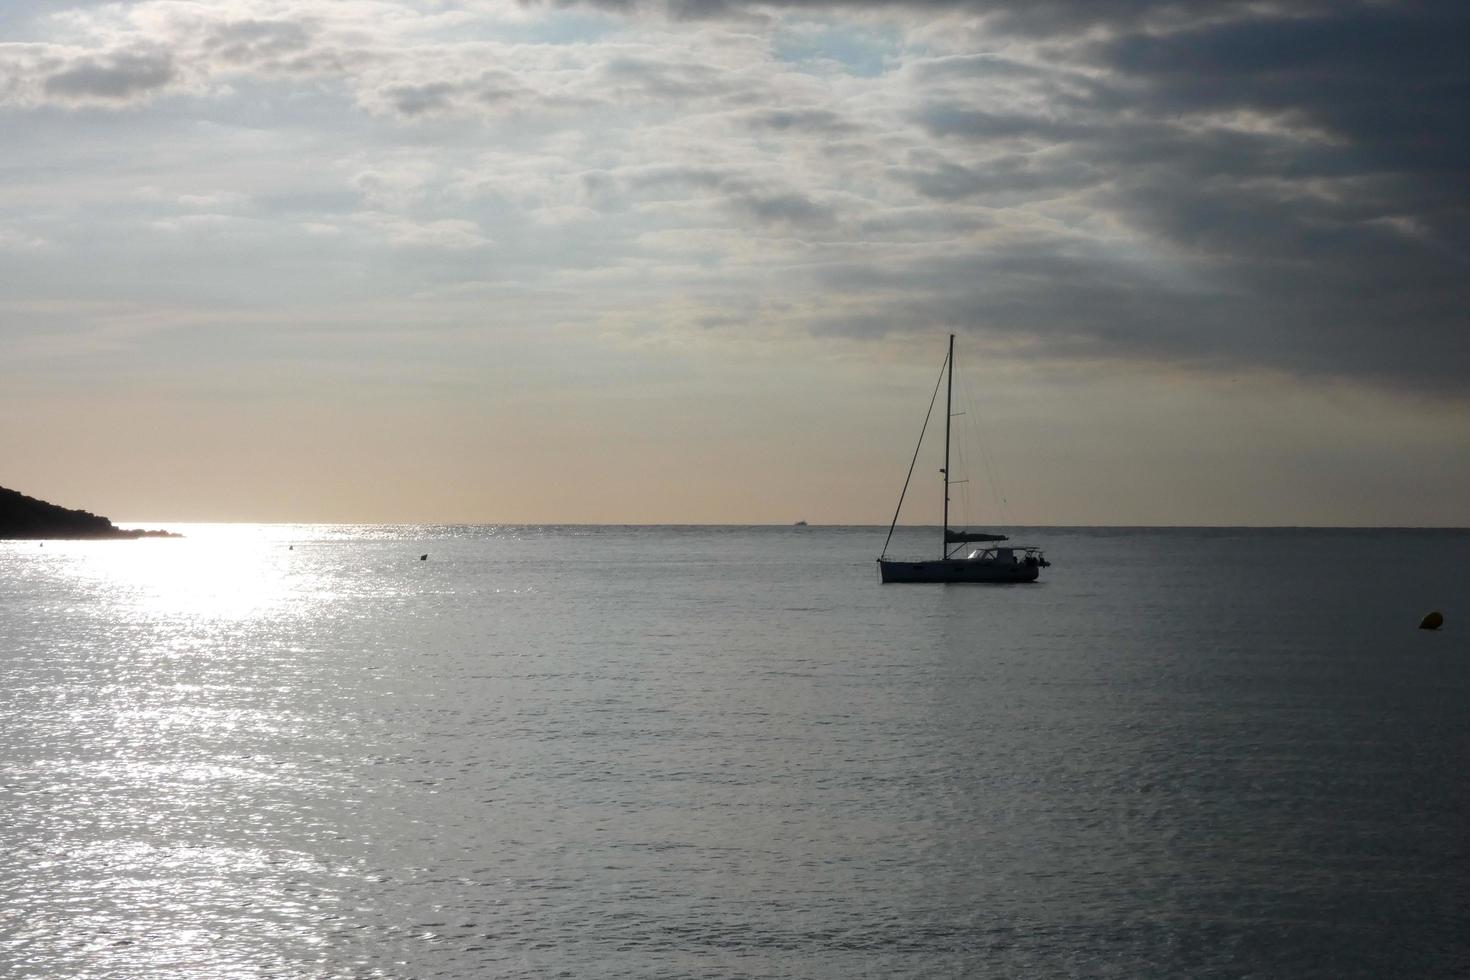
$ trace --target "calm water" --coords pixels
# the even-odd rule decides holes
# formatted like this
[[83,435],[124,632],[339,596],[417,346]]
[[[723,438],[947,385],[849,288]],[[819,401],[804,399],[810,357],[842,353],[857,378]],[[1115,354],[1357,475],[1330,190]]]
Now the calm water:
[[[182,541],[0,543],[0,976],[243,977],[1459,976],[1470,975],[1470,540],[1467,532],[1046,530],[1024,533],[1056,562],[1035,587],[879,586],[872,559],[883,533],[872,529],[513,529],[441,527],[197,526]],[[1414,628],[1435,607],[1448,618],[1439,634]],[[932,533],[899,550],[930,550]]]

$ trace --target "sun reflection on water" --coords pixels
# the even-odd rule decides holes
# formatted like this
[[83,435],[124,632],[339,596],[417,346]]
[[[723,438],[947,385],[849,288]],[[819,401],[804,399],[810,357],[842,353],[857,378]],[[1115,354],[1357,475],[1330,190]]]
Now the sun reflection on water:
[[169,616],[233,620],[248,619],[280,611],[288,603],[317,595],[309,564],[294,560],[297,553],[265,530],[255,526],[194,525],[183,539],[151,539],[139,541],[75,544],[66,549],[75,560],[74,574],[92,578],[140,617]]
[[0,554],[8,578],[0,637],[4,651],[0,719],[7,735],[0,770],[0,975],[229,977],[300,972],[345,929],[341,897],[356,868],[326,800],[340,794],[341,769],[321,766],[322,757],[351,757],[343,722],[355,691],[336,663],[324,660],[341,594],[394,596],[401,583],[368,567],[345,567],[331,547],[330,532],[278,526],[190,525],[183,538],[9,545]]

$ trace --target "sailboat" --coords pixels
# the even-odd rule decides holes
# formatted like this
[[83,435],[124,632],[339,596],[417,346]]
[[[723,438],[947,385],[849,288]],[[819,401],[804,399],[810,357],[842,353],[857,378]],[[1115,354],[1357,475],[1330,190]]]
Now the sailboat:
[[[1050,565],[1040,548],[1027,545],[998,545],[1010,539],[1004,535],[950,528],[950,451],[954,366],[954,335],[950,334],[945,366],[946,395],[945,449],[943,475],[943,524],[939,559],[906,561],[887,558],[887,553],[919,451],[917,447],[882,551],[878,559],[881,582],[886,583],[1013,583],[1036,582],[1042,568]],[[961,556],[960,552],[969,544],[989,544]],[[929,419],[927,414],[920,436],[920,447]],[[929,406],[931,415],[938,386]]]

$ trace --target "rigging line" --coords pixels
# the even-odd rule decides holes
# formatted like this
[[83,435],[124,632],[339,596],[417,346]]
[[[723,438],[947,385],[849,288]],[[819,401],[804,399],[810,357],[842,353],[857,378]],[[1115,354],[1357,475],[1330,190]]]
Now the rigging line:
[[1000,474],[1002,467],[998,460],[997,452],[984,425],[984,421],[981,418],[978,422],[982,435],[982,443],[988,477],[997,502],[1002,522],[1008,526],[1012,523],[1005,486],[1002,481]]
[[[965,468],[963,472],[970,478],[982,476],[971,451],[973,447],[973,420],[967,411],[959,427],[957,438],[961,459]],[[957,382],[956,402],[970,408],[972,401],[968,395],[970,383],[968,373]],[[965,526],[967,529],[975,519],[967,486],[961,489],[962,506]]]
[[[967,414],[963,409],[963,397],[964,387],[967,382],[967,375],[962,373],[959,380],[958,400],[949,406],[951,420],[961,418],[956,434],[959,438],[958,443],[950,448],[955,457],[955,463],[950,466],[950,472],[946,475],[950,486],[954,486],[956,482],[953,478],[956,464],[960,473],[969,476],[969,461],[963,434],[970,420],[963,417]],[[962,481],[958,489],[959,501],[959,513],[966,529],[969,525],[969,508],[968,481]],[[957,552],[963,547],[962,543],[953,550]],[[955,513],[951,507],[951,517]]]
[[[955,452],[958,461],[956,470],[968,477],[971,473],[971,463],[968,450],[969,439],[964,436],[970,429],[970,420],[966,417],[960,426],[960,437],[957,441]],[[951,487],[959,483],[959,510],[964,527],[968,528],[971,524],[973,515],[968,485],[970,481],[966,478],[962,480],[950,480]],[[967,380],[962,376],[960,395],[963,400]],[[955,413],[955,417],[966,416],[966,412]]]
[[[974,435],[974,398],[971,392],[972,380],[967,372],[959,376],[956,392],[958,399],[955,407],[962,410],[952,412],[952,416],[958,418],[963,417],[959,427],[959,436],[953,449],[958,461],[953,469],[969,477],[978,476],[970,449],[976,442]],[[951,486],[959,482],[959,510],[963,525],[967,528],[973,525],[977,516],[975,502],[969,490],[968,481],[950,480]]]
[[969,385],[967,377],[965,393],[973,413],[975,430],[979,438],[977,442],[980,449],[981,462],[997,504],[1001,519],[1004,524],[1009,525],[1011,521],[1006,497],[997,474],[998,464],[985,422],[985,417],[979,410],[979,403]]
[[[977,477],[983,475],[983,467],[976,466],[970,450],[974,447],[983,448],[976,439],[974,422],[975,402],[972,391],[972,380],[968,373],[961,378],[960,394],[966,409],[964,422],[962,426],[964,436],[960,443],[965,472],[968,476]],[[974,525],[979,516],[978,507],[966,484],[961,491],[962,508],[967,528]]]
[[[951,485],[960,483],[952,478],[957,473],[966,478],[973,476],[966,433],[969,421],[964,410],[964,391],[968,376],[962,372],[956,380],[951,418],[956,419],[951,451],[953,458],[951,469]],[[956,489],[957,500],[955,506],[951,508],[951,516],[955,518],[958,526],[968,527],[970,518],[966,484],[961,483]]]
[[886,551],[893,535],[905,495],[911,479],[922,444],[923,438],[932,415],[932,411],[937,398],[938,389],[943,382],[949,359],[948,354],[942,367],[928,408],[915,451],[895,512],[880,558],[886,555]]

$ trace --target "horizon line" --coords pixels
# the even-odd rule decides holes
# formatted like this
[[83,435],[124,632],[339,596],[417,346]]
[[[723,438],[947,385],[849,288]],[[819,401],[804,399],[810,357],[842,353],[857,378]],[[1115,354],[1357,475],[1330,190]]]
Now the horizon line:
[[[884,529],[888,525],[867,523],[775,522],[653,522],[524,521],[364,520],[319,521],[315,520],[179,520],[131,519],[112,519],[115,526],[140,524],[189,525],[332,526],[336,527],[357,526],[505,527],[520,528],[544,527],[621,528],[770,528]],[[1424,530],[1470,530],[1470,524],[1191,524],[1179,523],[1157,524],[1121,524],[986,524],[989,528],[1037,530]],[[898,524],[896,528],[907,530],[939,530],[941,524]]]

